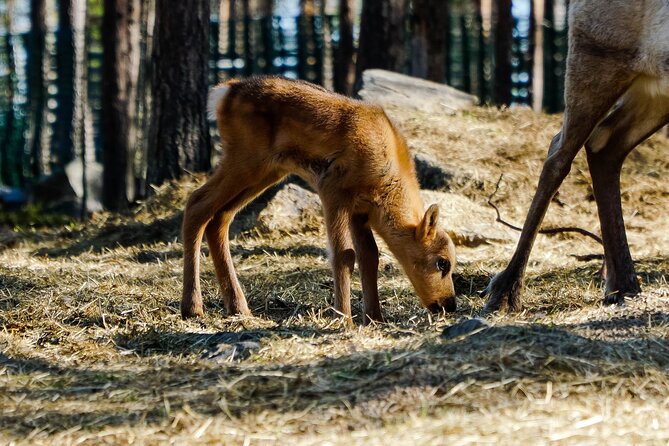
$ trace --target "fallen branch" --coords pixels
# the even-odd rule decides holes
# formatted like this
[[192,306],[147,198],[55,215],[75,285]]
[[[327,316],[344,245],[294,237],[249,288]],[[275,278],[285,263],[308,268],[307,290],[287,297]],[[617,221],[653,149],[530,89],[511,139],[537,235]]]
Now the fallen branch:
[[[566,233],[570,232],[577,233],[590,238],[594,240],[601,245],[603,242],[599,236],[582,228],[576,227],[555,227],[551,228],[542,228],[537,231],[541,234],[552,235],[560,233]],[[495,211],[497,216],[496,221],[516,231],[522,231],[522,228],[514,225],[502,219],[499,209],[492,200],[497,193],[501,182],[503,178],[503,174],[501,174],[496,184],[495,190],[488,198],[487,202]]]

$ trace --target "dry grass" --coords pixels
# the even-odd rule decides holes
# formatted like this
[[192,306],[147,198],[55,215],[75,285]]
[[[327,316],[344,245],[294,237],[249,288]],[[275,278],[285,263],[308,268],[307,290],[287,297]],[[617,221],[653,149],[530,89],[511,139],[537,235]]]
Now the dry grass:
[[[0,444],[347,444],[668,444],[669,438],[669,300],[666,213],[669,197],[669,143],[658,137],[645,144],[627,165],[623,186],[630,238],[645,294],[622,307],[601,308],[597,261],[579,262],[570,255],[600,253],[601,247],[579,236],[540,237],[534,254],[525,295],[527,311],[519,315],[491,318],[492,329],[453,339],[440,338],[442,327],[475,314],[484,303],[477,293],[511,255],[513,244],[460,248],[457,287],[461,295],[458,314],[433,320],[418,305],[409,284],[390,255],[381,258],[380,289],[388,324],[347,329],[331,316],[332,280],[327,264],[322,228],[306,234],[261,235],[251,230],[238,234],[232,249],[255,318],[226,318],[217,291],[211,262],[204,260],[203,287],[208,313],[204,320],[183,322],[178,315],[181,270],[180,213],[185,197],[201,179],[165,186],[131,216],[101,215],[85,227],[19,232],[20,239],[0,253]],[[536,116],[527,110],[504,111],[477,109],[457,116],[431,117],[392,111],[416,152],[438,159],[453,175],[449,188],[484,204],[502,170],[506,179],[498,200],[506,218],[522,222],[548,142],[559,126],[559,117]],[[580,157],[547,220],[598,229],[584,160]],[[244,359],[221,361],[207,360],[205,353],[238,341],[257,341],[260,348]],[[358,298],[353,309],[360,314]]]

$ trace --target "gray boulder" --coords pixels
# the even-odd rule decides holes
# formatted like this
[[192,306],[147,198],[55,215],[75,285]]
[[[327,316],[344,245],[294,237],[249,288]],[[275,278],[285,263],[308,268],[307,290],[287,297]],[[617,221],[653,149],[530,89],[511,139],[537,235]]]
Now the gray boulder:
[[447,85],[388,71],[376,69],[364,70],[362,88],[357,94],[364,100],[378,104],[384,107],[391,106],[417,110],[428,113],[451,113],[472,107],[478,102],[477,98]]

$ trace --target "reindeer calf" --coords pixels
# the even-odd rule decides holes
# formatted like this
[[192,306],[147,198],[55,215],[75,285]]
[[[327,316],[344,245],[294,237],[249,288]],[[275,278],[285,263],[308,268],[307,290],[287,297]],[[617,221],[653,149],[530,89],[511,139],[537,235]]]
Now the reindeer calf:
[[308,83],[273,77],[255,77],[250,79],[229,81],[210,91],[209,116],[216,119],[223,146],[222,161],[211,178],[188,199],[183,220],[184,284],[181,311],[184,318],[203,315],[199,276],[201,237],[206,236],[227,311],[231,314],[251,314],[236,275],[229,248],[229,226],[236,212],[268,187],[282,180],[289,174],[298,174],[320,195],[329,241],[334,281],[334,308],[351,320],[350,282],[356,258],[360,269],[364,307],[364,322],[382,319],[377,287],[378,251],[372,228],[384,239],[410,279],[422,304],[433,312],[454,311],[456,306],[452,275],[455,264],[454,246],[447,234],[438,225],[438,206],[432,205],[425,213],[413,163],[404,140],[381,108],[335,94]]

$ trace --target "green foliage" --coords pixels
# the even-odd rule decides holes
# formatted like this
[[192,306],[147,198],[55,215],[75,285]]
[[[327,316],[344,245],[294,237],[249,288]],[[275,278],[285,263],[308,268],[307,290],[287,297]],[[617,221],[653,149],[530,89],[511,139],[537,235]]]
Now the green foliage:
[[72,217],[62,214],[46,212],[43,210],[42,206],[34,204],[30,204],[19,210],[13,211],[8,211],[0,210],[0,226],[10,227],[18,230],[36,227],[61,227],[66,226],[72,228],[75,223]]

